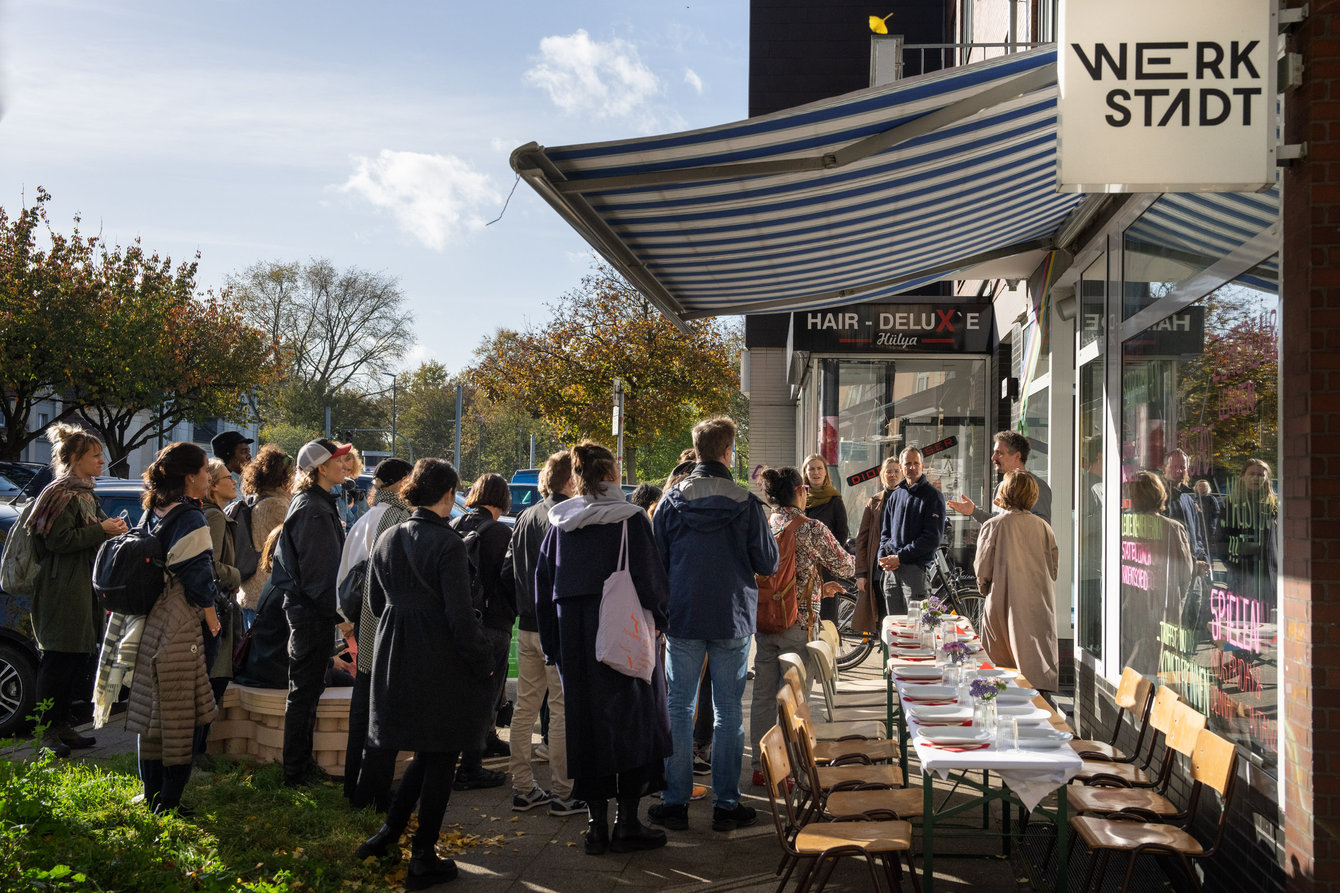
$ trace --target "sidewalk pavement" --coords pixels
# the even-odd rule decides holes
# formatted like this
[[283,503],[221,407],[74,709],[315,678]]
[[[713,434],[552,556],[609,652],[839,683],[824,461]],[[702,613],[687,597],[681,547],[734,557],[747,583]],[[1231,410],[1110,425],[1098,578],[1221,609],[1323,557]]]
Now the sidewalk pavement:
[[[511,781],[498,788],[454,792],[445,819],[444,834],[454,831],[504,840],[501,845],[473,847],[453,856],[461,871],[458,880],[436,889],[465,893],[605,893],[629,889],[739,891],[743,893],[773,893],[779,880],[775,873],[781,854],[765,790],[750,786],[751,774],[747,752],[741,777],[742,801],[759,810],[758,825],[725,833],[711,831],[711,797],[689,804],[689,831],[667,831],[668,846],[645,853],[586,856],[582,847],[585,816],[552,817],[543,807],[519,814],[510,810]],[[942,837],[935,856],[935,889],[947,893],[1016,893],[1030,889],[1018,847],[1012,860],[1001,858],[999,835],[955,840],[951,853]],[[97,746],[76,752],[78,759],[100,761],[116,754],[135,752],[136,736],[125,731],[119,719],[96,733]],[[860,858],[842,859],[827,889],[840,893],[870,890],[869,872]],[[879,650],[848,678],[878,678]],[[546,788],[549,777],[548,764],[539,762],[535,769],[537,783]],[[506,771],[506,758],[485,761],[487,767]],[[920,774],[914,763],[909,772],[909,784],[920,785]],[[647,806],[658,801],[653,796],[643,802],[643,821]],[[745,720],[753,683],[745,693]],[[999,828],[999,814],[994,815],[992,828]],[[903,890],[910,890],[904,868]],[[699,776],[696,783],[711,782]],[[795,890],[794,877],[787,888]]]

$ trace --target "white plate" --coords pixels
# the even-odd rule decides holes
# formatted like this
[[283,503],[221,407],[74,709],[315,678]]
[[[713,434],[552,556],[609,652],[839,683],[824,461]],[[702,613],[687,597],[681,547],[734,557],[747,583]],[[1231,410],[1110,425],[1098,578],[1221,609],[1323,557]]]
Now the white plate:
[[903,686],[903,694],[908,697],[930,700],[952,699],[956,701],[958,693],[957,688],[953,686],[929,684],[908,684]]
[[918,738],[929,743],[941,745],[972,745],[989,743],[992,738],[990,730],[974,727],[960,727],[951,729],[945,728],[922,728],[917,731]]
[[1044,722],[1050,720],[1052,713],[1047,710],[1035,707],[1027,702],[1015,705],[998,704],[998,715],[1003,719],[1013,719],[1023,723]]
[[910,705],[907,712],[909,717],[919,723],[935,723],[942,724],[952,722],[964,722],[972,719],[972,707],[952,705],[939,706],[925,705]]
[[932,680],[937,681],[942,678],[943,671],[937,667],[927,666],[895,666],[892,671],[898,678],[910,680]]
[[1050,749],[1062,747],[1074,737],[1071,733],[1053,728],[1044,728],[1022,727],[1019,730],[1019,746],[1023,749]]
[[1030,701],[1038,695],[1037,691],[1033,689],[1025,689],[1014,687],[1008,687],[997,696],[1000,703],[1013,703],[1026,702]]

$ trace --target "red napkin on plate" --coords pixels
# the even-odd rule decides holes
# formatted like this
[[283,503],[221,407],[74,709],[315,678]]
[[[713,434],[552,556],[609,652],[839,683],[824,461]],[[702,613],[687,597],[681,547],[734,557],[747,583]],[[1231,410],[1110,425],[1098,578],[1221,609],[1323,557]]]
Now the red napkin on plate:
[[961,745],[949,745],[937,744],[927,741],[921,741],[926,746],[951,752],[959,752],[972,751],[989,747],[988,743]]
[[986,670],[994,669],[993,665],[989,661],[985,661],[980,665],[979,669]]
[[928,706],[939,706],[957,704],[957,699],[946,699],[920,698],[909,696],[904,696],[902,700],[908,702]]
[[933,661],[935,656],[922,656],[900,655],[894,655],[898,659],[912,661]]
[[930,719],[918,720],[917,724],[923,726],[958,726],[969,727],[973,724],[971,720],[965,721],[955,721],[941,722]]

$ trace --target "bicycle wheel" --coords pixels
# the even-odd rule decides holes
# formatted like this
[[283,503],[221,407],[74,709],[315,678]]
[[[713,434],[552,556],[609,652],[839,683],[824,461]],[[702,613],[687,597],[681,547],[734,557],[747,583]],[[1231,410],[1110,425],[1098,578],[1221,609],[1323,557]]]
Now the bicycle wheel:
[[985,597],[974,589],[962,588],[953,593],[953,604],[958,613],[970,622],[974,631],[980,634],[984,616]]
[[840,638],[840,648],[836,661],[839,670],[847,670],[858,666],[866,660],[873,648],[875,639],[873,634],[866,635],[860,631],[853,631],[851,623],[856,604],[856,594],[845,590],[836,596],[837,602],[837,626]]

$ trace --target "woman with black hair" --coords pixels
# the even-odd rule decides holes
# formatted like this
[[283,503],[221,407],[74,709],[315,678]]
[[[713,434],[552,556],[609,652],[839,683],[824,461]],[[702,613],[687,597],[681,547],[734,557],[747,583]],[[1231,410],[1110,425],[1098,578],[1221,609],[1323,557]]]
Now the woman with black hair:
[[754,768],[753,783],[761,786],[764,782],[759,762],[760,744],[763,733],[776,722],[776,696],[782,679],[779,655],[791,652],[809,663],[806,645],[818,623],[819,604],[822,597],[839,591],[843,584],[834,580],[823,584],[821,577],[825,572],[836,578],[851,579],[855,570],[854,557],[844,549],[827,525],[803,512],[808,488],[796,467],[763,470],[762,481],[768,501],[776,509],[768,521],[773,534],[780,542],[785,535],[794,536],[795,584],[798,603],[797,620],[790,628],[780,633],[756,632],[755,675],[750,713],[750,730]]
[[[455,862],[438,858],[435,848],[451,793],[457,759],[462,751],[481,748],[494,707],[493,654],[471,600],[466,548],[461,537],[448,523],[460,477],[450,462],[439,459],[419,459],[401,495],[416,508],[409,520],[384,532],[377,540],[371,559],[368,599],[378,623],[373,659],[368,743],[375,748],[414,752],[380,830],[357,849],[357,858],[399,859],[398,841],[418,803],[418,828],[414,836],[406,889],[415,891],[446,882],[458,876]],[[433,707],[426,706],[424,692],[433,692]]]
[[146,618],[136,657],[127,711],[127,729],[139,733],[139,767],[146,802],[156,813],[171,810],[189,814],[181,805],[181,795],[189,778],[196,730],[212,721],[217,711],[205,664],[204,631],[216,637],[221,629],[215,606],[217,597],[211,536],[201,503],[211,484],[206,451],[191,442],[176,442],[164,448],[142,476],[147,487],[143,500],[149,530],[158,534],[164,545],[167,576],[163,592]]
[[[544,539],[535,573],[536,612],[541,644],[547,657],[557,665],[566,701],[567,773],[573,780],[573,796],[588,803],[589,823],[584,850],[591,855],[652,849],[666,844],[665,832],[645,827],[638,818],[640,798],[665,788],[664,761],[672,749],[667,706],[664,667],[659,657],[650,682],[623,674],[596,659],[596,644],[604,583],[625,557],[642,607],[651,612],[657,631],[668,625],[669,585],[646,512],[626,500],[619,485],[614,456],[605,446],[588,441],[573,447],[573,474],[577,481],[577,496],[556,504],[549,516],[552,526]],[[612,834],[608,824],[608,804],[612,798],[619,805]]]

